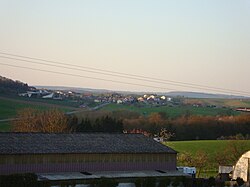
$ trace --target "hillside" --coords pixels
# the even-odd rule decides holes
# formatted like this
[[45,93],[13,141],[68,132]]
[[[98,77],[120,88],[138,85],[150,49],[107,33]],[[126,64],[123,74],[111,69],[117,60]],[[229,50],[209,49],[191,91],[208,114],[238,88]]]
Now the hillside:
[[77,108],[69,106],[64,103],[59,102],[61,101],[55,102],[57,101],[52,102],[49,100],[45,100],[41,101],[33,99],[29,100],[25,100],[24,98],[18,97],[6,97],[0,96],[0,132],[9,131],[10,131],[11,127],[11,121],[8,120],[16,117],[18,111],[23,109],[26,108],[31,108],[41,110],[46,110],[54,108],[58,109],[64,112],[74,111],[78,109]]
[[5,77],[0,76],[0,94],[15,94],[28,91],[30,90],[34,90],[35,89],[34,87],[30,87],[27,83],[23,83],[23,82],[17,80],[15,81]]

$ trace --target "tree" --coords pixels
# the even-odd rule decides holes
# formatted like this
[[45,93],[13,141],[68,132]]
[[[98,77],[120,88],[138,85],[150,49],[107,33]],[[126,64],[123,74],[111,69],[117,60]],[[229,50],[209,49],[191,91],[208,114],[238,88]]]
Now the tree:
[[91,122],[88,118],[84,118],[86,119],[83,119],[81,123],[78,125],[77,124],[76,131],[77,132],[92,132],[93,130]]
[[13,121],[13,131],[16,132],[38,132],[41,130],[38,128],[37,119],[37,113],[38,111],[34,109],[28,108],[24,108],[26,109],[20,110],[17,113],[17,119],[19,120]]
[[238,160],[242,154],[244,154],[247,150],[248,152],[248,148],[245,141],[243,141],[229,140],[224,150],[219,152],[217,152],[215,157],[218,164],[219,165],[235,165]]
[[179,163],[181,163],[183,165],[188,166],[192,166],[193,162],[193,158],[191,154],[188,152],[182,152],[184,153],[180,153],[177,158]]
[[166,130],[166,128],[162,128],[159,134],[159,136],[163,141],[167,141],[172,137],[174,136],[174,133],[169,132],[171,131]]
[[20,111],[19,111],[17,116],[17,120],[13,122],[13,131],[16,132],[46,132],[53,133],[70,132],[71,130],[68,125],[67,120],[67,118],[64,113],[58,110],[54,109],[46,111],[40,111],[33,109],[24,109]]
[[205,168],[207,165],[208,161],[208,157],[206,152],[202,151],[197,151],[196,155],[195,156],[193,161],[193,165],[196,167],[198,172],[197,173],[197,177],[201,176],[200,175],[201,170]]
[[197,176],[198,178],[202,170],[203,169],[207,166],[208,158],[207,153],[203,151],[197,151],[195,155],[191,155],[191,154],[187,152],[183,153],[178,156],[178,161],[183,164],[187,166],[192,166],[196,167],[197,171]]

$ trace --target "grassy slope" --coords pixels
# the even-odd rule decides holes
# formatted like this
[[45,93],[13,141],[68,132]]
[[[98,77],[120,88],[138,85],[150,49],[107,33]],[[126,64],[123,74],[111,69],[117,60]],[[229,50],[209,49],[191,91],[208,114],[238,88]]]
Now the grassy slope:
[[26,102],[27,103],[21,103],[17,101],[17,102],[13,100],[9,100],[1,99],[0,97],[0,119],[4,119],[16,117],[15,116],[17,112],[17,111],[23,108],[30,108],[43,109],[47,109],[48,107],[30,103]]
[[[192,154],[193,156],[198,151],[203,151],[207,153],[209,159],[209,163],[210,165],[209,170],[215,171],[210,174],[215,176],[218,169],[215,159],[216,153],[220,151],[222,151],[229,145],[230,141],[228,140],[204,140],[200,141],[176,141],[168,142],[165,144],[174,149],[180,153],[188,152]],[[240,141],[244,146],[244,150],[245,152],[249,150],[250,150],[250,140],[234,140],[236,141]],[[177,164],[181,165],[180,163]]]
[[[28,101],[21,99],[16,99],[4,97],[0,97],[0,119],[15,118],[16,115],[18,110],[25,108],[34,108],[40,110],[45,110],[53,108],[57,108],[63,111],[71,111],[77,109],[72,107],[66,106],[53,104],[51,103],[47,103],[45,99],[44,102],[37,102],[36,100]],[[10,122],[0,122],[0,131],[9,131],[10,129]]]
[[[215,116],[224,112],[228,112],[229,110],[230,109],[222,108],[213,108],[203,107],[183,106],[179,107],[179,106],[172,107],[168,106],[154,107],[141,107],[122,105],[114,104],[110,104],[101,109],[102,110],[110,111],[121,110],[127,110],[137,112],[141,114],[144,114],[149,115],[150,113],[159,112],[166,112],[169,116],[170,117],[177,117],[182,115],[188,112],[191,114],[196,115],[204,115]],[[231,112],[235,115],[239,113],[234,111],[229,111]]]
[[193,104],[197,103],[210,105],[223,106],[232,108],[243,107],[250,107],[250,99],[194,99],[188,98],[190,99],[185,99],[185,101],[184,102],[188,104]]
[[[208,154],[213,156],[217,151],[222,150],[230,143],[230,140],[197,140],[195,141],[172,141],[165,143],[169,146],[173,148],[177,151],[181,153],[186,151],[187,152],[191,152],[189,153],[194,154],[199,150],[201,150],[207,152]],[[250,150],[250,140],[236,140],[234,141],[239,141],[247,145],[246,150]]]

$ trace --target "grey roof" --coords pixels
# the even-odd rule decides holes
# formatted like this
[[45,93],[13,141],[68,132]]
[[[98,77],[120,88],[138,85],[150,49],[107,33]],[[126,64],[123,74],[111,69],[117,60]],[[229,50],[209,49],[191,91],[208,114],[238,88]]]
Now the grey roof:
[[44,133],[0,133],[0,154],[42,154],[65,153],[177,153],[174,150],[157,142],[152,139],[140,134],[114,134],[92,133],[81,133],[66,134]]

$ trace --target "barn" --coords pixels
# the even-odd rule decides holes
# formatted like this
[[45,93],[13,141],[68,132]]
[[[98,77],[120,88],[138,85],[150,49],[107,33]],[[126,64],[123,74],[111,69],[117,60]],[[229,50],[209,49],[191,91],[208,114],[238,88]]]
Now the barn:
[[177,152],[172,149],[157,142],[152,139],[139,134],[115,134],[93,133],[80,133],[66,134],[44,133],[0,133],[0,175],[18,173],[26,173],[30,172],[35,173],[47,173],[70,172],[85,172],[108,171],[153,171],[157,170],[172,171],[176,171],[176,156]]

